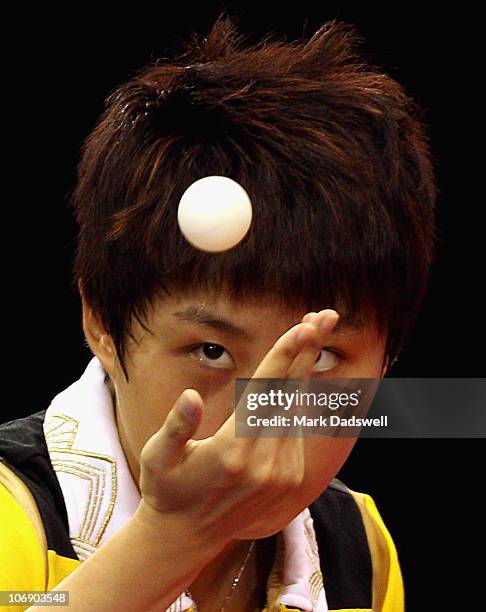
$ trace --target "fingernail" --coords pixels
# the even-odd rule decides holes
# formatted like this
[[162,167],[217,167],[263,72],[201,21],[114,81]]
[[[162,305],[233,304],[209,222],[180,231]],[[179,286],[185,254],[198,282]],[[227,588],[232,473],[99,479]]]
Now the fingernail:
[[186,393],[180,400],[179,409],[185,418],[191,419],[195,417],[197,410],[196,406],[195,406],[193,401],[191,401],[188,397]]
[[335,314],[327,313],[320,322],[319,326],[321,331],[326,332],[324,331],[329,331],[334,327],[337,322],[338,318],[339,320],[339,315]]

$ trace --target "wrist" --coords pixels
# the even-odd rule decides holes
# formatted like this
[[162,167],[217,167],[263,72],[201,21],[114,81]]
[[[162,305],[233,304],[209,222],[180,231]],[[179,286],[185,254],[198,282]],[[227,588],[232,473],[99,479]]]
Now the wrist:
[[142,498],[140,503],[132,518],[133,523],[146,547],[151,548],[161,548],[167,550],[167,546],[173,543],[180,554],[187,555],[197,563],[206,563],[215,557],[225,546],[230,541],[221,534],[217,535],[205,533],[201,526],[192,523],[180,513],[162,513],[156,510]]

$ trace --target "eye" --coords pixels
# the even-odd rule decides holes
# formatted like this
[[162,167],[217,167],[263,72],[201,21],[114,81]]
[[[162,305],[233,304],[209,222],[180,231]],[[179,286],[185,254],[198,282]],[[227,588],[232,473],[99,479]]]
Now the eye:
[[212,343],[204,343],[194,348],[191,354],[193,354],[197,360],[212,368],[230,369],[234,367],[234,361],[224,347],[218,344]]
[[322,349],[319,356],[317,357],[314,368],[314,372],[320,372],[329,370],[335,367],[342,359],[335,353],[327,349]]

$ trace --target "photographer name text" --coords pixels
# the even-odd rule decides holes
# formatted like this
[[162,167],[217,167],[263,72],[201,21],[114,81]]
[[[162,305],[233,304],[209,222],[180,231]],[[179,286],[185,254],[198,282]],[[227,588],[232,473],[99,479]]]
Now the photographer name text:
[[281,415],[275,415],[269,418],[261,417],[255,415],[251,415],[246,418],[246,424],[251,427],[349,427],[388,427],[388,415],[383,415],[378,418],[360,418],[355,416],[345,417],[341,417],[337,415],[313,417],[298,415],[293,415],[293,417],[288,417]]

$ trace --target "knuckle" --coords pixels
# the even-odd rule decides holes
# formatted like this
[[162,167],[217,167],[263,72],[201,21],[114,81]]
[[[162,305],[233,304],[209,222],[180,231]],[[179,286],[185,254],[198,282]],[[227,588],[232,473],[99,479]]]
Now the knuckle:
[[266,471],[261,469],[253,472],[249,475],[249,479],[252,487],[256,489],[260,489],[267,488],[271,483],[271,479],[270,474]]
[[255,476],[255,480],[258,486],[262,488],[275,490],[279,491],[281,488],[280,476],[276,470],[274,465],[270,464],[267,466],[261,466]]
[[283,357],[287,360],[293,359],[295,355],[295,351],[289,341],[285,338],[280,344],[275,346],[275,351],[279,353]]
[[229,479],[239,478],[243,476],[246,468],[245,463],[241,461],[239,457],[231,455],[221,457],[220,462],[220,468],[224,476],[225,476]]
[[288,490],[293,490],[299,487],[302,483],[302,478],[299,472],[286,472],[288,473],[280,474],[276,479],[276,485],[279,489]]
[[141,452],[140,458],[140,462],[146,472],[153,474],[158,472],[160,468],[159,464],[156,457],[150,448],[144,448]]
[[168,440],[176,442],[176,441],[180,440],[184,433],[184,428],[181,423],[177,423],[171,422],[167,427],[165,431],[166,437]]
[[250,489],[256,491],[267,488],[272,486],[271,470],[262,465],[247,464],[241,474],[241,484]]
[[290,488],[295,489],[297,489],[301,487],[303,483],[304,479],[304,477],[303,472],[299,471],[296,471],[296,472],[292,474],[290,486]]
[[253,490],[258,491],[267,487],[269,483],[268,478],[266,474],[260,471],[252,471],[247,474],[245,480],[245,484]]

